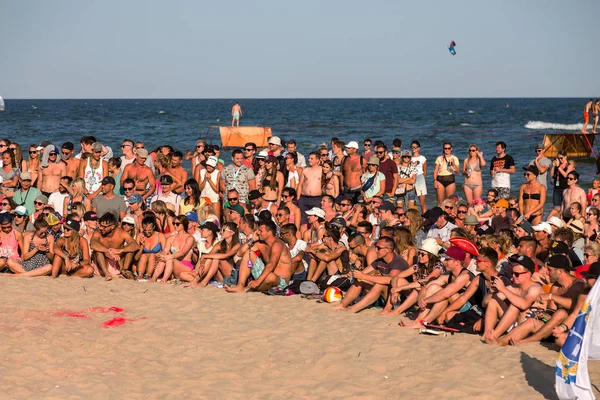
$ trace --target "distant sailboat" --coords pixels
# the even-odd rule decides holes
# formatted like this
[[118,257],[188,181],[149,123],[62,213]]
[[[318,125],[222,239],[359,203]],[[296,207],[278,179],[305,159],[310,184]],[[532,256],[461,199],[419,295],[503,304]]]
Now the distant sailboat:
[[4,111],[5,107],[3,98],[0,95],[0,111]]

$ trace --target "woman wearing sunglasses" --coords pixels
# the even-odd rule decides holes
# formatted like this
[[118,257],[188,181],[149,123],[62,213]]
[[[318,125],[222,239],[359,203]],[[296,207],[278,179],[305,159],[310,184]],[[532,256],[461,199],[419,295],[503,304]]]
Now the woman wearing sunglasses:
[[455,181],[455,175],[459,170],[460,167],[458,158],[452,154],[452,144],[446,141],[443,145],[443,154],[436,159],[433,175],[437,199],[437,205],[441,206],[442,202],[453,194],[455,193],[456,186]]
[[[86,211],[91,209],[91,203],[86,194],[85,182],[83,178],[75,178],[71,184],[69,190],[69,195],[65,197],[63,207],[63,211],[62,215],[68,215],[74,211],[73,205],[76,203],[82,203]],[[81,217],[84,215],[80,215]]]
[[473,205],[473,200],[482,196],[483,185],[482,178],[482,173],[483,167],[487,164],[482,154],[476,145],[470,145],[468,151],[468,156],[463,163],[462,174],[465,176],[465,180],[463,188],[465,194],[465,198],[469,206]]
[[226,222],[221,230],[221,240],[215,244],[211,251],[202,257],[205,261],[203,268],[199,273],[200,280],[199,287],[206,287],[213,278],[218,281],[222,281],[224,277],[230,276],[234,268],[234,258],[240,247],[239,236],[237,226],[231,222]]
[[79,235],[80,223],[74,220],[68,220],[64,225],[64,234],[55,243],[54,250],[55,254],[52,267],[52,277],[56,279],[60,273],[64,274],[68,276],[75,276],[83,278],[93,277],[94,270],[90,262],[90,255],[89,246],[87,240]]
[[281,204],[289,209],[290,215],[289,219],[289,223],[294,224],[297,228],[298,232],[300,232],[301,220],[301,211],[299,207],[292,202],[295,198],[297,193],[295,189],[291,188],[284,188],[282,192],[281,200]]
[[139,281],[146,281],[150,280],[159,261],[158,256],[162,252],[166,245],[166,237],[158,231],[156,220],[154,216],[149,215],[144,217],[141,223],[142,227],[141,233],[138,237],[137,241],[140,246],[139,254],[139,260],[137,264],[137,271],[135,265],[133,270],[137,273]]
[[10,143],[9,148],[13,153],[15,157],[15,161],[16,167],[17,168],[21,171],[25,171],[27,169],[26,166],[26,162],[23,157],[21,146],[17,143]]
[[35,183],[38,176],[38,172],[41,160],[40,153],[36,145],[32,144],[29,148],[29,155],[28,160],[25,164],[23,171],[27,171],[31,173],[32,179],[32,186],[36,187]]
[[544,206],[546,199],[546,188],[537,179],[539,172],[538,168],[534,165],[529,166],[524,168],[525,183],[521,185],[520,192],[518,200],[519,210],[522,216],[532,225],[537,225],[542,222],[544,210]]
[[13,259],[9,259],[7,264],[13,273],[22,275],[31,276],[42,276],[50,274],[52,270],[52,261],[54,257],[54,237],[48,233],[49,227],[46,221],[42,217],[34,222],[35,232],[24,234],[24,250],[22,256],[22,261]]
[[173,225],[176,233],[166,239],[165,246],[160,254],[159,252],[158,261],[154,273],[152,277],[152,281],[159,281],[164,283],[168,281],[172,275],[179,279],[183,273],[194,271],[194,265],[192,261],[193,249],[195,242],[194,237],[187,233],[189,221],[184,215],[180,215],[174,218]]

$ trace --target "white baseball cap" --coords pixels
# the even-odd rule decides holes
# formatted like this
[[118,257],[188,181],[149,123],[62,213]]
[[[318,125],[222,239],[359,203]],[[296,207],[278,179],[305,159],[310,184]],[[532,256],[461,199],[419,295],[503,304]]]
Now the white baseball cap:
[[325,219],[325,211],[320,208],[316,207],[314,207],[309,210],[305,213],[308,215],[316,216],[320,218]]
[[218,159],[214,156],[209,156],[206,162],[206,164],[207,166],[216,167],[218,163]]
[[547,222],[548,224],[556,226],[558,228],[559,228],[563,227],[564,223],[561,219],[555,216],[554,216],[550,218],[549,218]]
[[344,146],[347,148],[353,148],[358,150],[359,148],[359,144],[355,141],[351,141]]
[[532,227],[533,230],[536,231],[544,231],[550,235],[553,233],[551,225],[547,222],[541,222],[541,223]]
[[274,136],[270,138],[268,143],[270,144],[277,145],[281,146],[281,139],[279,137],[275,136]]

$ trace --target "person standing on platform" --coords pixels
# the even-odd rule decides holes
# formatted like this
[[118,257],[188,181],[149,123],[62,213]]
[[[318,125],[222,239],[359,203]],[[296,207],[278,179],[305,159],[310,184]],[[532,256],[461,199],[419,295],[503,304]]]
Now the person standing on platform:
[[235,126],[239,126],[240,117],[242,116],[242,111],[241,107],[238,102],[236,102],[231,111],[232,115],[232,127],[233,127],[235,123]]

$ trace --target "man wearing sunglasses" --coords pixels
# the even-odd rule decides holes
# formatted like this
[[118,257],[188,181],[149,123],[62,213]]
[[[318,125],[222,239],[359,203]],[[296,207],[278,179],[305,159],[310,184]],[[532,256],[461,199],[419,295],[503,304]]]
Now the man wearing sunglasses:
[[498,296],[493,296],[487,306],[485,317],[485,329],[484,340],[489,344],[499,344],[498,339],[512,326],[516,323],[525,321],[532,312],[531,307],[536,301],[537,297],[543,293],[541,285],[532,281],[532,276],[535,270],[535,263],[531,258],[521,255],[514,255],[509,258],[512,272],[512,285],[506,285],[502,279],[495,279],[492,283],[492,288],[496,290]]
[[61,177],[65,176],[67,172],[67,165],[61,161],[58,148],[54,146],[50,145],[45,150],[49,150],[47,166],[45,168],[43,161],[38,170],[38,176],[36,182],[36,186],[45,196],[49,197],[54,192],[58,191]]
[[48,198],[48,204],[52,206],[54,210],[56,210],[62,213],[64,205],[64,199],[69,196],[68,189],[71,185],[73,180],[71,177],[65,175],[65,176],[61,177],[59,186],[58,191],[52,192]]
[[32,186],[32,176],[29,171],[25,171],[21,173],[19,181],[20,183],[20,190],[15,191],[13,197],[13,201],[18,205],[25,206],[29,215],[31,215],[36,211],[34,203],[36,198],[41,195],[41,191],[38,189]]
[[142,148],[135,151],[136,157],[136,162],[126,166],[121,177],[121,186],[123,186],[126,179],[130,178],[135,180],[135,193],[139,194],[145,202],[155,191],[156,187],[154,174],[150,168],[145,165],[146,161],[150,158],[147,150]]
[[126,214],[127,208],[124,199],[120,196],[116,196],[113,191],[115,184],[114,178],[110,177],[105,177],[101,182],[101,193],[93,199],[91,206],[93,211],[100,215],[104,215],[107,213],[114,215],[115,219],[122,220]]
[[66,175],[74,179],[77,177],[77,173],[79,166],[80,160],[74,157],[74,144],[71,142],[65,142],[62,146],[61,150],[61,154],[62,162],[66,164]]
[[[136,155],[134,151],[136,150],[134,142],[129,139],[127,139],[122,142],[121,149],[123,156],[121,156],[121,171],[124,171],[125,167],[130,164],[134,163],[136,160]],[[145,164],[145,165],[151,169],[154,174],[155,168],[154,170],[154,165],[151,158],[147,158]]]
[[572,217],[570,207],[573,202],[578,202],[581,206],[582,211],[587,209],[587,196],[585,190],[581,188],[578,184],[579,180],[579,173],[574,170],[569,172],[567,176],[567,187],[563,193],[563,198],[560,216],[562,216],[564,220],[568,220]]
[[98,230],[94,231],[90,243],[90,247],[93,251],[92,259],[98,267],[102,276],[108,281],[114,277],[123,274],[123,276],[133,277],[129,270],[133,261],[134,254],[139,250],[139,246],[133,238],[121,228],[117,224],[117,220],[114,214],[107,212],[99,219]]

